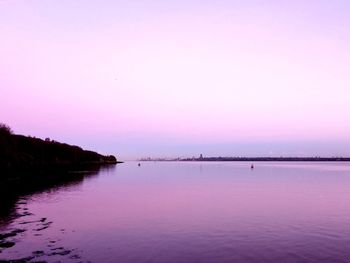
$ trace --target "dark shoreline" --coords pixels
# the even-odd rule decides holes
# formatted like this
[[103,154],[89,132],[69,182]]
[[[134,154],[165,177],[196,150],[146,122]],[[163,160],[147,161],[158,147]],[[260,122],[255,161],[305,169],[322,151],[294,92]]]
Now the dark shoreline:
[[[75,145],[71,145],[46,138],[45,140],[29,136],[13,134],[10,128],[4,124],[0,124],[0,189],[4,188],[3,185],[15,185],[18,187],[25,187],[24,183],[31,182],[35,182],[40,185],[40,181],[60,180],[65,181],[70,180],[66,175],[73,171],[86,171],[95,170],[102,166],[109,165],[115,165],[119,162],[115,156],[111,155],[103,155],[93,151],[83,149]],[[64,177],[63,179],[56,178],[57,176]]]
[[[33,215],[25,208],[19,208],[23,205],[26,205],[27,197],[33,194],[48,191],[53,191],[58,188],[81,183],[88,177],[96,175],[103,169],[113,169],[118,163],[122,163],[113,155],[103,155],[93,151],[85,150],[78,146],[62,143],[46,138],[45,140],[33,137],[13,134],[9,127],[0,123],[0,231],[0,254],[5,249],[12,247],[16,244],[16,236],[20,235],[27,230],[23,227],[15,229],[5,229],[8,224],[18,218],[27,217]],[[36,231],[47,229],[52,222],[46,222],[46,218],[42,218],[34,223],[41,225]],[[28,262],[38,256],[35,253],[27,258],[7,261],[0,259],[0,262]],[[24,224],[33,223],[30,220]]]
[[204,157],[202,158],[192,158],[160,159],[141,159],[138,161],[182,161],[187,162],[191,161],[198,162],[209,162],[213,161],[226,162],[350,162],[350,157]]

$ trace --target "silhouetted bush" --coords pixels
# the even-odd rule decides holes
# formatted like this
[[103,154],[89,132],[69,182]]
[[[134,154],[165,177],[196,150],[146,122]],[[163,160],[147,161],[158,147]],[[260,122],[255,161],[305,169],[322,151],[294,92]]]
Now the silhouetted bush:
[[[67,170],[75,169],[84,165],[90,164],[94,164],[98,165],[103,164],[116,163],[117,159],[113,156],[104,156],[92,151],[87,151],[77,146],[74,146],[50,140],[44,140],[33,137],[28,137],[21,135],[17,135],[13,134],[11,128],[4,124],[0,124],[0,168],[1,174],[7,174],[14,171],[19,172],[23,171],[25,172],[35,170],[45,170],[49,169],[54,170],[63,168]],[[0,174],[0,180],[2,179]]]
[[10,127],[7,125],[3,123],[0,123],[0,135],[9,135],[13,133]]

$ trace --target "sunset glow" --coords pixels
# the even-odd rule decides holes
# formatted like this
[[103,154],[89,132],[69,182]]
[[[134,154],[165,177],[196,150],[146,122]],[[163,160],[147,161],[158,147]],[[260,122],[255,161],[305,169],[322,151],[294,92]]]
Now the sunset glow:
[[1,121],[11,126],[16,133],[56,139],[105,153],[109,152],[126,159],[148,156],[230,155],[312,155],[350,155],[350,2],[346,1],[214,1],[179,1],[6,1],[0,1],[0,111]]

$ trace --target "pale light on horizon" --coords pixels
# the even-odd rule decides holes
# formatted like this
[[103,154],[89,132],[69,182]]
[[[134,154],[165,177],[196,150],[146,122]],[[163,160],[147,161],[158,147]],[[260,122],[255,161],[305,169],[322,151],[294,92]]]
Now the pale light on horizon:
[[48,3],[33,1],[0,1],[0,88],[1,92],[0,121],[9,124],[16,133],[41,137],[48,137],[126,158],[164,156],[221,155],[321,155],[325,156],[350,155],[350,49],[350,17],[350,4],[346,1],[295,1],[291,2],[267,1],[263,4],[257,1],[219,1],[210,3],[206,1],[107,1],[52,1]]

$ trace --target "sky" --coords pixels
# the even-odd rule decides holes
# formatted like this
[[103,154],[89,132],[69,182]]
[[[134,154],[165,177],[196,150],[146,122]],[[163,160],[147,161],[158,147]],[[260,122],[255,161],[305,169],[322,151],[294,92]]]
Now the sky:
[[157,0],[100,1],[78,0],[0,0],[0,121],[11,126],[15,133],[51,139],[77,145],[106,154],[114,154],[120,159],[151,157],[232,156],[350,156],[350,1],[300,0],[291,1],[195,0],[163,1]]

